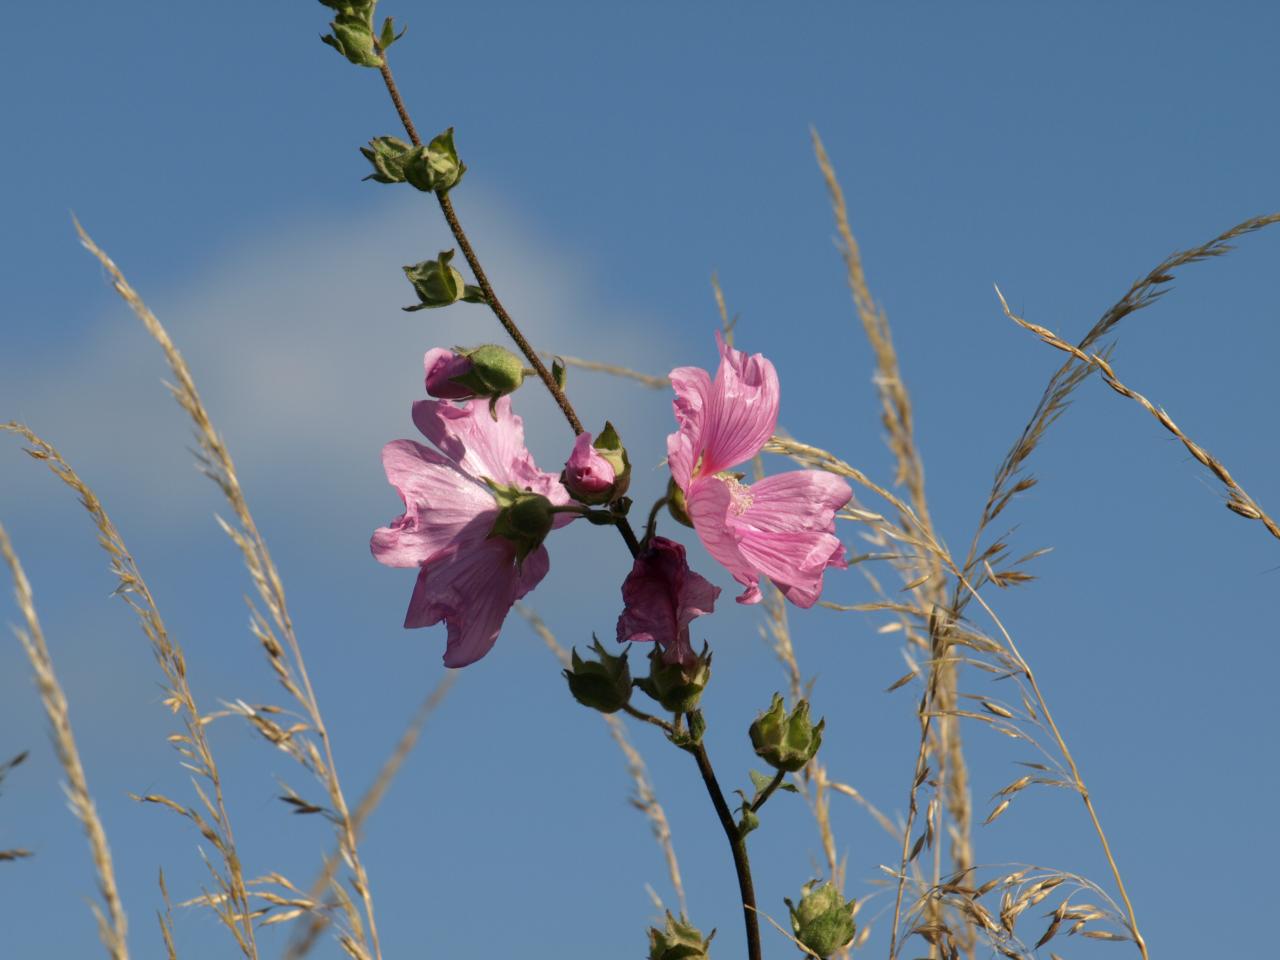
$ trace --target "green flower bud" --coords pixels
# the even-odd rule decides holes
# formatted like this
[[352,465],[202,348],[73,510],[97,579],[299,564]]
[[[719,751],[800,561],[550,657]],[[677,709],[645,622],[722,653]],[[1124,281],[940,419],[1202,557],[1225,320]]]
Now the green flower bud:
[[446,306],[461,300],[469,302],[484,302],[483,292],[477,287],[466,284],[460,272],[449,264],[455,255],[453,250],[442,251],[438,258],[403,267],[403,271],[413,286],[421,302],[403,309],[408,312]]
[[625,651],[621,656],[613,656],[607,653],[598,640],[593,637],[593,644],[598,660],[582,660],[573,649],[570,669],[563,671],[572,695],[580,704],[607,714],[616,712],[629,702],[633,683]]
[[802,886],[802,899],[797,907],[789,899],[785,900],[790,912],[791,922],[796,939],[820,957],[827,958],[850,944],[857,932],[853,915],[855,900],[844,901],[835,885],[828,882],[814,890],[817,880]]
[[360,151],[374,167],[374,172],[363,179],[384,183],[399,183],[405,181],[404,166],[407,158],[412,149],[411,145],[395,137],[384,136],[372,139],[367,147],[361,147]]
[[552,527],[554,518],[553,506],[547,498],[531,491],[499,484],[485,478],[485,483],[490,489],[500,509],[487,538],[502,537],[515,544],[517,563],[522,564],[525,558],[540,546]]
[[331,0],[320,0],[325,5],[337,11],[335,18],[330,24],[331,33],[321,37],[322,41],[336,50],[355,65],[378,68],[383,62],[376,45],[373,24],[374,3],[358,0],[342,3]]
[[487,344],[462,352],[473,363],[471,372],[458,380],[475,389],[477,395],[495,398],[512,393],[522,385],[525,374],[525,368],[522,360],[512,352],[498,345]]
[[709,945],[715,935],[715,929],[704,939],[700,931],[683,918],[677,920],[667,910],[665,930],[650,928],[648,934],[650,943],[649,960],[709,960]]
[[638,679],[634,682],[645,693],[668,711],[674,713],[686,713],[694,710],[709,680],[712,655],[707,647],[688,665],[679,662],[665,663],[661,650],[655,645],[649,656],[650,670],[648,677]]
[[785,713],[782,696],[775,693],[769,710],[759,715],[750,727],[749,733],[756,754],[776,769],[792,773],[803,768],[816,754],[820,746],[825,720],[821,720],[815,725],[810,723],[808,701],[800,700],[789,715]]
[[695,527],[687,512],[687,507],[684,493],[673,477],[669,482],[666,496],[668,511],[672,518],[678,522],[690,528]]
[[415,148],[405,164],[405,177],[414,187],[426,192],[445,193],[460,181],[466,170],[466,165],[460,161],[453,140],[453,127],[433,139],[425,146]]

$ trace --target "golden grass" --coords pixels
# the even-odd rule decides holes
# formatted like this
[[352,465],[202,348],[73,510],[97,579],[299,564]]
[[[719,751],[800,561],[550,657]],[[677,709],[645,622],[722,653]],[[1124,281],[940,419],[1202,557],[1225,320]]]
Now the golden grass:
[[[369,879],[359,855],[356,822],[347,804],[334,759],[331,742],[288,609],[282,581],[244,497],[230,453],[212,423],[186,363],[169,334],[112,261],[76,222],[81,243],[101,262],[117,291],[161,348],[175,380],[169,390],[194,425],[202,469],[221,490],[235,517],[236,526],[218,518],[223,530],[238,547],[269,620],[250,602],[251,626],[279,683],[302,710],[307,721],[284,729],[271,717],[282,712],[278,707],[237,704],[232,708],[266,739],[293,757],[322,784],[330,805],[329,818],[335,825],[343,860],[350,874],[349,881],[363,907],[363,917],[340,885],[333,884],[347,925],[339,934],[339,943],[354,960],[382,960]],[[204,899],[214,908],[220,899],[211,894]],[[290,802],[301,802],[297,795],[288,790]],[[324,808],[309,805],[316,812]]]
[[207,718],[200,712],[189,684],[185,656],[180,645],[172,639],[149,588],[125,542],[98,497],[52,445],[21,423],[0,423],[0,430],[21,436],[27,444],[25,452],[36,461],[45,464],[55,477],[78,495],[79,501],[94,523],[100,545],[107,554],[117,583],[116,592],[136,615],[165,679],[165,707],[182,718],[183,733],[168,737],[183,759],[183,765],[208,786],[208,793],[196,786],[201,807],[185,806],[156,794],[137,799],[164,805],[191,821],[222,859],[223,869],[210,868],[220,895],[213,906],[223,924],[231,932],[244,956],[253,960],[258,956],[246,883],[224,800],[221,776],[206,735]]
[[128,960],[127,921],[120,895],[106,833],[91,795],[70,720],[69,705],[56,673],[38,617],[30,584],[4,527],[0,523],[0,555],[6,563],[14,580],[16,600],[26,628],[16,628],[15,633],[33,669],[40,698],[51,727],[56,754],[67,778],[65,790],[71,811],[80,822],[88,840],[103,905],[91,904],[101,939],[112,960]]

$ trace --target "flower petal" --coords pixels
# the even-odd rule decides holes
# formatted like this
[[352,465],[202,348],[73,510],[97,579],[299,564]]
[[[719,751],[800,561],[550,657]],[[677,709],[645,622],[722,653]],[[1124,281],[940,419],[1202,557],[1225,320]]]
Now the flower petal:
[[772,435],[778,418],[780,389],[774,365],[761,354],[748,355],[729,346],[717,330],[716,338],[721,352],[721,361],[709,393],[697,446],[704,460],[699,470],[701,475],[713,475],[745,461],[756,455]]
[[740,603],[759,603],[761,596],[757,582],[759,574],[740,550],[735,529],[728,523],[733,501],[729,485],[719,477],[698,478],[686,498],[687,510],[701,541],[714,558],[725,567],[737,582],[748,589],[736,599]]
[[852,498],[852,491],[847,482],[838,476],[819,470],[797,470],[770,476],[754,483],[748,488],[749,506],[741,518],[742,522],[757,530],[780,532],[804,530],[818,530],[832,532],[834,528],[834,514]]
[[[388,479],[396,488],[405,504],[405,512],[390,525],[376,530],[371,539],[371,550],[378,562],[397,567],[418,566],[460,539],[483,539],[491,528],[496,507],[492,494],[475,480],[463,473],[454,463],[435,451],[410,440],[398,440],[387,444],[383,450],[383,463]],[[479,528],[468,536],[466,532],[471,527]]]
[[472,400],[458,406],[444,400],[424,400],[413,403],[413,421],[420,431],[450,459],[467,473],[478,478],[488,478],[500,483],[523,485],[524,473],[538,473],[525,446],[522,419],[511,412],[510,397],[501,397],[495,405],[496,419],[490,414],[487,401]]
[[673,407],[679,430],[668,436],[668,460],[674,478],[682,490],[688,488],[698,452],[697,444],[702,432],[703,415],[707,405],[711,387],[711,379],[707,371],[694,367],[680,367],[671,371],[669,376],[675,392]]
[[513,545],[500,538],[462,545],[434,557],[420,571],[405,619],[407,628],[430,626],[445,620],[449,629],[444,663],[448,668],[461,667],[477,661],[490,650],[513,603],[533,589],[548,572],[549,559],[545,548],[540,547],[526,558],[522,569],[517,570]]

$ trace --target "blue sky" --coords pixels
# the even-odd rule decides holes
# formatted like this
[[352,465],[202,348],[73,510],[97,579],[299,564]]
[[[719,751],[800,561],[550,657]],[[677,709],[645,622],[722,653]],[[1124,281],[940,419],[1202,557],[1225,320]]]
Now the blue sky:
[[[392,55],[405,98],[424,132],[453,125],[469,172],[454,200],[502,296],[536,343],[653,372],[714,361],[711,272],[719,272],[744,348],[771,356],[781,374],[784,425],[886,481],[893,475],[880,435],[870,356],[852,310],[807,132],[816,125],[842,177],[873,292],[887,310],[914,405],[934,518],[953,551],[966,547],[996,465],[1018,433],[1060,357],[1003,319],[992,283],[1028,318],[1075,338],[1160,258],[1278,205],[1274,6],[941,4],[647,5],[472,3],[450,7],[382,3],[411,29]],[[185,351],[281,569],[349,791],[358,794],[441,669],[442,631],[399,628],[413,578],[369,559],[367,534],[398,511],[377,459],[385,440],[408,435],[426,347],[499,338],[480,308],[409,314],[401,267],[450,245],[432,204],[406,190],[365,183],[359,144],[397,128],[375,72],[351,68],[318,42],[326,11],[317,3],[268,4],[231,23],[222,4],[137,4],[127,18],[106,4],[45,3],[38,42],[6,48],[1,252],[6,304],[0,352],[0,419],[22,419],[57,444],[105,500],[185,648],[200,701],[279,699],[248,632],[241,597],[250,586],[212,517],[225,508],[192,466],[190,430],[165,394],[162,358],[73,239],[71,210],[119,263]],[[1276,658],[1271,615],[1280,553],[1263,529],[1225,511],[1216,485],[1143,411],[1090,381],[1033,460],[1041,484],[1010,511],[1015,550],[1053,546],[1032,585],[990,596],[1037,671],[1105,820],[1153,954],[1173,958],[1256,953],[1279,841],[1269,813],[1280,779],[1268,759]],[[389,956],[640,956],[653,911],[644,884],[671,900],[662,864],[603,725],[570,701],[542,644],[514,618],[490,656],[465,672],[369,830],[365,849]],[[177,819],[128,799],[128,792],[191,793],[169,747],[156,670],[73,500],[8,443],[0,451],[0,516],[27,565],[120,870],[137,956],[158,954],[156,868],[183,899],[203,884],[195,835]],[[1264,506],[1280,510],[1280,465],[1273,434],[1277,235],[1261,233],[1227,258],[1186,269],[1164,301],[1121,327],[1115,368],[1221,459]],[[91,876],[19,646],[0,645],[0,754],[34,751],[0,795],[0,845],[35,848],[34,860],[0,866],[0,956],[92,956]],[[792,617],[801,661],[831,730],[823,751],[832,771],[889,812],[904,808],[914,757],[913,695],[881,692],[902,670],[901,652],[876,618],[816,611]],[[309,784],[244,730],[223,721],[213,732],[248,868],[306,882],[327,839],[320,823],[286,814],[274,775]],[[696,923],[720,927],[716,956],[742,953],[728,852],[687,757],[635,729],[670,819]],[[757,634],[757,615],[726,602],[701,632],[717,650],[708,739],[723,781],[741,786],[752,760],[744,729],[783,680]],[[614,539],[576,524],[552,543],[552,573],[530,600],[566,644],[611,631],[626,561]],[[1029,793],[975,839],[980,862],[1039,862],[1107,879],[1084,813],[1069,794]],[[612,417],[631,450],[640,502],[659,493],[670,406],[666,395],[575,372],[569,392],[589,423]],[[778,917],[821,861],[814,826],[796,798],[779,797],[751,841],[762,908]],[[883,954],[886,897],[874,885],[894,846],[852,805],[835,810],[836,837]],[[1017,747],[977,729],[968,731],[976,807],[1014,777]],[[532,386],[517,396],[540,465],[558,467],[570,437]],[[205,915],[181,912],[177,929],[183,958],[227,957],[230,945]],[[829,587],[838,600],[869,599],[854,572]],[[728,589],[729,579],[698,551],[694,566]],[[1067,957],[1126,948],[1073,943]],[[793,949],[766,931],[768,956]],[[18,619],[6,588],[0,619]]]

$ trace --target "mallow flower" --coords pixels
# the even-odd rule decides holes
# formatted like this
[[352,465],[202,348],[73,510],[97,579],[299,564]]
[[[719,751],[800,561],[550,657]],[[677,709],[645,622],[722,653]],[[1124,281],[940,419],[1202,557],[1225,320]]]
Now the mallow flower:
[[448,628],[444,665],[459,668],[480,659],[492,648],[511,606],[535,587],[549,571],[549,557],[541,541],[550,530],[570,522],[574,515],[551,510],[570,501],[556,476],[538,469],[524,443],[522,420],[511,412],[510,397],[501,397],[489,404],[478,399],[459,406],[447,401],[425,400],[413,404],[413,422],[436,449],[405,439],[389,442],[382,451],[386,475],[405,503],[404,513],[371,536],[371,551],[378,561],[392,567],[416,567],[419,571],[404,622],[406,628],[430,626],[444,621]]
[[624,609],[617,623],[617,642],[656,642],[663,652],[663,662],[689,667],[697,660],[690,639],[690,624],[695,618],[712,612],[720,590],[688,567],[684,546],[662,537],[654,537],[636,559],[622,586]]
[[760,354],[749,355],[728,346],[717,331],[721,360],[714,378],[700,368],[680,367],[669,374],[676,394],[673,406],[679,429],[668,437],[668,459],[673,479],[675,499],[708,550],[746,590],[737,598],[739,603],[758,603],[762,597],[757,578],[767,576],[796,606],[811,607],[821,594],[825,569],[847,567],[843,545],[834,534],[834,513],[851,499],[852,491],[843,479],[819,470],[799,470],[778,474],[749,485],[729,469],[756,456],[775,431],[781,393],[774,365]]

